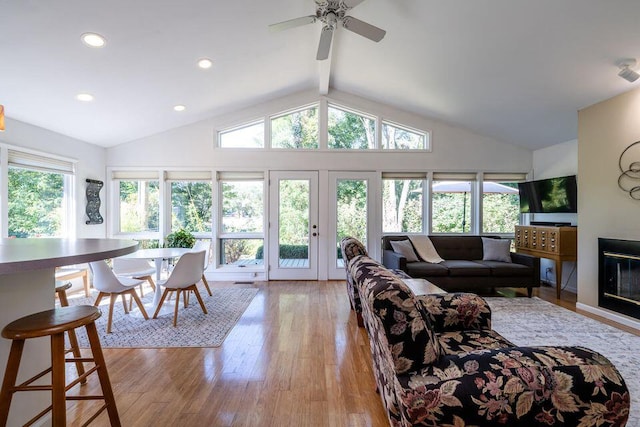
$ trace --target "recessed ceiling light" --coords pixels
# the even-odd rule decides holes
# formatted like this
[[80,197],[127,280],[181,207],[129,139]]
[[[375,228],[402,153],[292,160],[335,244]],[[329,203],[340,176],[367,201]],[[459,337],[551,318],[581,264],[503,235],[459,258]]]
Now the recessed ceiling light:
[[185,110],[187,108],[183,105],[177,105],[173,107],[174,110],[180,112]]
[[103,47],[106,43],[106,41],[104,37],[96,33],[85,33],[81,35],[82,42],[91,47]]
[[94,99],[93,95],[86,93],[81,93],[77,95],[76,94],[76,99],[80,101],[87,102],[93,101]]
[[211,68],[213,63],[211,59],[207,58],[202,58],[198,60],[198,63],[197,63],[200,68],[205,69]]

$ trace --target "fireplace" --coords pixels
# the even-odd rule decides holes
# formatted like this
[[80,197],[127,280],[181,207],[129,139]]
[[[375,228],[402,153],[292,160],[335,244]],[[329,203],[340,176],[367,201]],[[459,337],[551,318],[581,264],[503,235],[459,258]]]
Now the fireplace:
[[599,250],[599,306],[636,318],[640,319],[640,241],[635,241],[599,238],[598,242]]

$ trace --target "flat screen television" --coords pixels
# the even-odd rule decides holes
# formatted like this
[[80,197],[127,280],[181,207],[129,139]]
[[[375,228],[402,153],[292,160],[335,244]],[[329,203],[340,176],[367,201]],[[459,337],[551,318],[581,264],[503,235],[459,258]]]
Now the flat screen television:
[[577,213],[577,190],[576,175],[568,176],[518,183],[520,199],[520,213]]

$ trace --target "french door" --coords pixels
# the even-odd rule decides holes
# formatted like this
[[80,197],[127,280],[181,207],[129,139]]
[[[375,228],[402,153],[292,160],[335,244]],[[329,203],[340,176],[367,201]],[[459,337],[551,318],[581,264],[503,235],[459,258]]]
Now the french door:
[[269,226],[269,267],[268,275],[270,280],[317,280],[318,276],[318,171],[271,171],[270,175],[269,188],[270,193]]
[[347,236],[355,237],[363,243],[372,257],[377,255],[377,247],[372,240],[376,234],[373,228],[374,224],[380,223],[376,219],[375,198],[378,174],[371,172],[330,172],[328,198],[329,217],[328,219],[330,226],[328,242],[329,247],[328,266],[328,278],[338,280],[345,278],[345,269],[340,247],[340,241]]

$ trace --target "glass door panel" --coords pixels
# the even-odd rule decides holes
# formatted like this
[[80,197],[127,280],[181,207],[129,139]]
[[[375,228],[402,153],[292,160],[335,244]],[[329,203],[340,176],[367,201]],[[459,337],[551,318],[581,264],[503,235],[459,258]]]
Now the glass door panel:
[[375,223],[374,219],[376,214],[372,200],[373,188],[376,184],[376,174],[371,172],[330,172],[329,179],[330,214],[329,223],[333,229],[331,231],[332,237],[329,241],[329,265],[328,278],[333,279],[345,279],[345,268],[340,247],[340,243],[343,238],[349,236],[354,237],[362,242],[372,256],[370,245],[373,234],[370,225]]
[[270,225],[270,233],[269,278],[277,280],[317,280],[317,264],[318,230],[317,222],[318,176],[316,171],[311,172],[271,172],[270,188],[271,194]]

